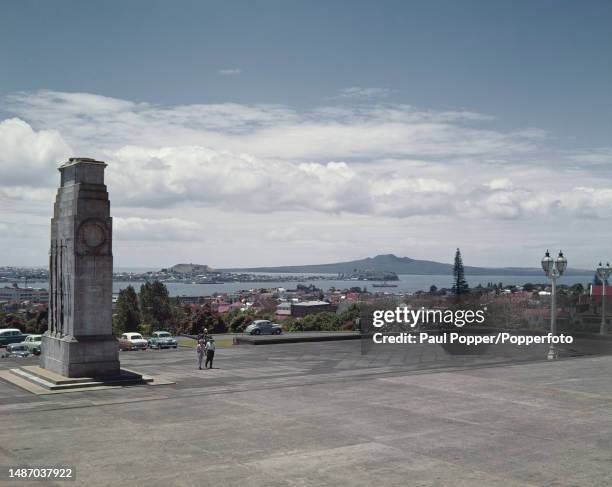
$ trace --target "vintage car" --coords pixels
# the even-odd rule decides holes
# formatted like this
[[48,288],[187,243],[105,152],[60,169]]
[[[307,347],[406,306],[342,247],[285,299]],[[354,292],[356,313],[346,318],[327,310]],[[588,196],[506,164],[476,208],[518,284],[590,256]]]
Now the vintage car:
[[148,346],[148,342],[144,339],[140,333],[131,332],[127,332],[122,334],[119,340],[119,349],[123,351],[124,350],[146,350]]
[[269,334],[281,335],[283,327],[268,320],[254,320],[250,325],[246,327],[245,332],[252,335]]
[[3,356],[10,357],[19,357],[17,358],[29,357],[32,353],[27,347],[27,346],[22,343],[14,343],[12,344],[8,344],[6,348],[6,352]]
[[12,343],[20,343],[24,341],[28,336],[28,334],[23,334],[19,329],[15,328],[5,328],[0,330],[0,347],[5,346]]
[[148,341],[148,343],[150,348],[155,348],[159,349],[164,348],[177,348],[177,342],[175,338],[168,332],[164,331],[154,331]]
[[21,344],[25,345],[30,352],[35,355],[40,355],[41,349],[42,335],[37,334],[35,335],[31,335],[27,336],[25,340]]

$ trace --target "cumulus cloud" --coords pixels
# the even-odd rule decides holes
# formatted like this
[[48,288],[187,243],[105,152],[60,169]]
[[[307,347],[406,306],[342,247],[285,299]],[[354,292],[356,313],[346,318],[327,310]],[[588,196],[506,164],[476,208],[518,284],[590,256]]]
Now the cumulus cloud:
[[57,131],[53,130],[44,130],[36,131],[26,122],[17,118],[12,118],[0,122],[0,148],[0,190],[21,193],[22,187],[35,187],[47,184],[56,176],[55,165],[70,154],[70,149]]
[[592,187],[575,187],[573,192],[563,199],[560,203],[563,207],[578,216],[585,218],[609,218],[612,214],[612,188],[599,189]]
[[[109,169],[109,181],[119,202],[123,205],[160,207],[188,202],[198,202],[203,204],[256,212],[285,211],[292,209],[303,209],[334,212],[366,209],[363,194],[367,195],[363,180],[343,162],[296,164],[276,160],[266,161],[244,154],[237,154],[196,146],[167,147],[158,149],[129,146],[115,152],[116,164]],[[363,186],[364,192],[359,191]]]
[[507,178],[496,178],[485,184],[489,189],[494,190],[507,190],[512,189],[513,185],[512,181]]

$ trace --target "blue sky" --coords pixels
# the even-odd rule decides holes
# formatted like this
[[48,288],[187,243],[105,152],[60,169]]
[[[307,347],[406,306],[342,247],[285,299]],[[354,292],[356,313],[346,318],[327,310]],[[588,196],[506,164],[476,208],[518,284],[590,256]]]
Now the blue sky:
[[[6,151],[0,166],[5,182],[0,195],[7,210],[0,221],[6,236],[0,243],[13,263],[44,263],[45,240],[33,237],[45,235],[58,158],[78,153],[108,159],[118,225],[116,254],[120,265],[172,264],[181,259],[215,265],[288,264],[337,260],[386,252],[449,261],[456,245],[463,245],[470,265],[496,265],[500,249],[506,246],[507,265],[531,265],[524,255],[539,255],[541,245],[573,248],[583,267],[607,251],[575,237],[575,227],[598,233],[612,208],[611,161],[612,2],[606,1],[420,1],[230,1],[130,1],[94,2],[68,1],[4,1],[0,7],[0,96],[0,139],[18,155]],[[162,252],[140,252],[142,235],[165,226],[169,229],[156,237]],[[224,171],[229,173],[203,196],[179,175],[188,170],[201,187]],[[311,195],[282,194],[287,181],[297,185],[307,176],[316,189]],[[261,239],[257,250],[245,255],[240,247],[244,231]],[[197,229],[205,223],[215,226],[214,236],[201,239]],[[147,184],[137,193],[129,182],[139,174]],[[26,217],[32,232],[14,229]],[[155,165],[167,169],[158,177],[151,171]],[[274,191],[269,200],[252,194]],[[356,244],[361,229],[369,236]],[[555,228],[550,234],[541,230],[547,224]],[[458,242],[444,245],[451,236]]]
[[[607,143],[612,127],[612,89],[612,56],[608,55],[612,39],[612,3],[608,1],[524,1],[502,2],[480,1],[245,1],[130,1],[126,2],[36,1],[3,2],[0,20],[0,58],[5,74],[0,82],[3,94],[24,90],[51,89],[61,91],[83,91],[132,100],[172,104],[221,102],[276,103],[308,107],[348,86],[374,86],[392,90],[387,99],[434,109],[464,109],[497,115],[505,126],[524,126],[525,120],[553,131],[562,139],[568,137],[580,144]],[[219,76],[219,69],[241,69],[241,75]]]

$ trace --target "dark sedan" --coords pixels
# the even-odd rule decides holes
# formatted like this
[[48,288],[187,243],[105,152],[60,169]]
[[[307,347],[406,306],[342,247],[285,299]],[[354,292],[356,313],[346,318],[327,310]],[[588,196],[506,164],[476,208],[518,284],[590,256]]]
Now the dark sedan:
[[5,328],[0,330],[0,347],[2,347],[12,343],[20,343],[24,341],[29,335],[27,334],[23,334],[19,329],[13,328]]

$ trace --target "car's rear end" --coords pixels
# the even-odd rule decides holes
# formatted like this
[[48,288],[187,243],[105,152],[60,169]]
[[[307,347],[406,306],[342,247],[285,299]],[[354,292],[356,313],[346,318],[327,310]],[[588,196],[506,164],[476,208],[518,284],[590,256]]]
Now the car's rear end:
[[148,348],[148,344],[146,340],[138,339],[136,340],[131,341],[131,350],[145,350]]
[[22,343],[12,343],[7,345],[6,350],[9,356],[18,357],[26,357],[32,354],[31,353],[27,346]]

